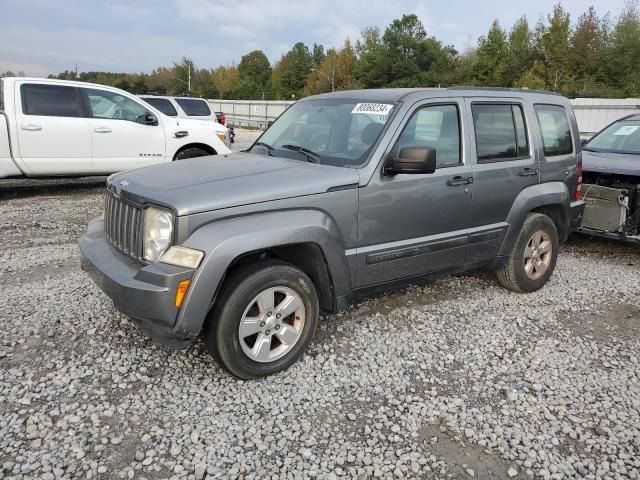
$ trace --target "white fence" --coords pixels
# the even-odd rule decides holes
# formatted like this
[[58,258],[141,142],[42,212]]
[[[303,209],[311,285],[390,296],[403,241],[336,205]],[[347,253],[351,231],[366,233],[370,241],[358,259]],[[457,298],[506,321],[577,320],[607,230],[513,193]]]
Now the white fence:
[[260,128],[264,129],[270,121],[275,120],[290,105],[295,102],[287,101],[272,101],[250,100],[211,100],[210,98],[209,102],[214,111],[222,111],[225,115],[231,125],[239,127]]
[[630,114],[640,114],[640,99],[628,98],[630,99],[609,99],[587,98],[578,98],[571,101],[581,135],[586,138],[590,137],[599,131],[607,125],[617,119]]
[[[588,138],[608,124],[621,117],[635,113],[640,113],[640,99],[614,99],[578,98],[571,101],[576,117],[579,129],[582,137]],[[242,127],[257,128],[265,128],[268,123],[278,117],[293,101],[269,101],[253,100],[249,101],[235,100],[208,100],[214,110],[224,112],[231,125]]]

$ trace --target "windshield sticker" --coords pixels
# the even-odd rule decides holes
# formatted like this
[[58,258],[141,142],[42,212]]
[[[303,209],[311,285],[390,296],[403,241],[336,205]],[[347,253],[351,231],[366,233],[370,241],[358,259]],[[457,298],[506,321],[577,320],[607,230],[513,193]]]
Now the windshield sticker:
[[628,125],[627,126],[623,126],[619,128],[616,132],[613,133],[613,135],[618,136],[626,136],[630,135],[640,128],[640,126]]
[[383,116],[387,116],[393,107],[394,106],[390,104],[368,103],[358,103],[353,109],[351,113],[354,114],[362,113],[365,114],[373,114]]

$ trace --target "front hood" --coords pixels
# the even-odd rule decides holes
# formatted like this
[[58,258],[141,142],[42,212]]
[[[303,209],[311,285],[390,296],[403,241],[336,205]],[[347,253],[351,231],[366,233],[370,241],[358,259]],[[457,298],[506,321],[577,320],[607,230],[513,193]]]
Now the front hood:
[[325,192],[332,188],[359,183],[358,172],[353,169],[320,165],[297,160],[246,153],[234,153],[226,155],[201,157],[156,165],[120,173],[109,178],[108,183],[121,195],[137,203],[152,203],[169,207],[175,210],[179,216],[232,207]]
[[591,172],[635,176],[640,176],[640,155],[614,153],[610,152],[597,152],[582,150],[583,170],[587,172]]

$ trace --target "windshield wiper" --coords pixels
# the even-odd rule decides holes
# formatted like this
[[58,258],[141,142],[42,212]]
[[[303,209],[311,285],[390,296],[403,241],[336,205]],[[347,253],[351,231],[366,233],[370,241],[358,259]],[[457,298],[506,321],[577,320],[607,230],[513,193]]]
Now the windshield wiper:
[[312,163],[318,163],[320,160],[320,155],[313,151],[302,146],[289,144],[284,144],[286,145],[282,145],[282,148],[291,150],[296,151],[305,155],[308,161]]
[[264,147],[267,151],[269,156],[273,156],[271,152],[275,149],[272,146],[266,143],[258,141],[254,144],[254,148],[256,146]]

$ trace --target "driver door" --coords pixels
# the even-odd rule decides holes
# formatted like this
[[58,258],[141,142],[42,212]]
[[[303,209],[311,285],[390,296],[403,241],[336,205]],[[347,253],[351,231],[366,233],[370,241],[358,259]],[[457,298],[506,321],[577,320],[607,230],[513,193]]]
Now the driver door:
[[141,167],[165,161],[165,137],[162,124],[150,125],[144,123],[146,114],[151,113],[139,103],[128,97],[116,92],[94,88],[82,88],[90,115],[89,119],[92,139],[92,159],[91,170],[93,174],[107,174],[124,170]]
[[465,136],[462,122],[464,107],[461,99],[449,99],[441,103],[422,102],[415,107],[388,155],[397,156],[402,148],[409,146],[421,146],[436,149],[437,169],[433,174],[404,174],[386,175],[383,171],[384,161],[379,165],[379,169],[367,186],[359,189],[358,240],[356,274],[358,287],[368,287],[387,282],[415,277],[460,266],[465,263],[472,198],[472,168],[466,155]]

